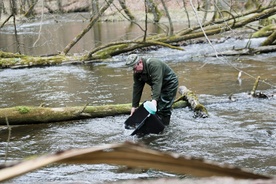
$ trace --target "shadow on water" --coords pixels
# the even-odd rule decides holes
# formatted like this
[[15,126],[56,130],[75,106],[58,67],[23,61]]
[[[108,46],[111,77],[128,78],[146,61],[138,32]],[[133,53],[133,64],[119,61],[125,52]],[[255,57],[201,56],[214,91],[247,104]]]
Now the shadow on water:
[[[228,163],[260,173],[276,175],[275,159],[276,139],[275,123],[276,115],[275,85],[276,81],[275,68],[275,53],[249,57],[229,57],[222,60],[215,58],[203,58],[198,55],[214,51],[207,44],[185,46],[185,52],[165,49],[147,52],[144,56],[152,56],[160,58],[169,64],[175,71],[179,77],[180,85],[184,85],[196,93],[209,112],[210,117],[203,119],[194,119],[192,111],[188,108],[174,110],[170,126],[160,135],[150,135],[143,138],[139,138],[130,136],[132,131],[124,129],[124,122],[129,115],[124,115],[67,122],[32,125],[12,126],[10,141],[7,143],[8,131],[6,126],[0,126],[0,163],[4,162],[5,156],[8,161],[19,160],[30,156],[51,153],[66,149],[91,147],[96,145],[131,141],[144,144],[153,149],[178,153],[191,156],[203,158],[223,163]],[[73,66],[59,66],[13,70],[9,69],[0,71],[1,102],[0,107],[9,107],[19,105],[37,105],[44,103],[49,107],[83,105],[88,102],[93,105],[130,103],[132,91],[132,71],[124,67],[125,56],[117,56],[108,64]],[[170,173],[150,170],[138,170],[130,171],[121,166],[112,166],[103,164],[93,165],[59,165],[55,164],[10,180],[6,183],[31,183],[67,181],[97,183],[130,179],[165,177],[181,177]],[[258,89],[269,95],[269,99],[257,99],[251,98],[246,94],[251,91],[255,80],[252,76],[259,76],[266,81],[259,84]],[[232,44],[242,47],[248,42],[239,40],[230,40],[223,45],[214,45],[219,49],[233,46]],[[147,86],[141,100],[150,99],[150,90]],[[239,72],[235,67],[239,68],[243,71],[240,82],[237,78]],[[236,101],[231,101],[227,98],[231,93]],[[251,46],[257,45],[261,40],[256,39]]]

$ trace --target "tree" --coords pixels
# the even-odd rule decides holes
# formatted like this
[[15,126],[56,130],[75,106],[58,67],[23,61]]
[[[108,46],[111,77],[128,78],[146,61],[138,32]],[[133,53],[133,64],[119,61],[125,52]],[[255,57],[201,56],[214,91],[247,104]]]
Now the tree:
[[7,14],[7,12],[3,1],[0,1],[0,20],[2,15],[3,14]]
[[[98,7],[100,0],[93,0],[91,7],[94,9],[89,23],[86,28],[82,30],[80,34],[76,35],[74,39],[65,47],[62,53],[63,54],[56,57],[28,59],[34,65],[34,60],[38,62],[41,66],[42,63],[47,65],[57,63],[55,64],[60,64],[61,58],[65,61],[71,60],[74,58],[66,56],[70,50],[93,26],[104,14],[107,9],[111,10],[110,5],[113,4],[115,8],[116,13],[121,13],[122,9],[126,15],[125,18],[140,28],[143,32],[143,38],[139,38],[132,40],[127,40],[119,42],[114,42],[94,48],[87,54],[80,57],[74,57],[75,60],[94,60],[103,59],[137,49],[140,49],[155,45],[177,49],[182,49],[176,46],[184,42],[193,39],[211,35],[218,34],[234,29],[244,27],[248,24],[257,20],[262,20],[274,15],[276,10],[274,5],[274,1],[267,2],[265,6],[259,6],[255,9],[245,12],[240,13],[239,9],[235,9],[234,7],[239,7],[239,3],[235,4],[231,1],[225,1],[219,0],[212,4],[211,2],[212,1],[204,1],[205,3],[203,7],[198,5],[199,9],[204,8],[203,20],[201,20],[203,29],[198,25],[191,27],[190,23],[188,1],[182,0],[183,4],[189,23],[188,27],[175,33],[170,14],[172,10],[166,4],[164,0],[160,1],[169,20],[169,30],[168,35],[164,34],[167,32],[152,36],[147,33],[148,16],[149,11],[157,11],[157,5],[151,0],[144,0],[145,15],[144,28],[140,25],[138,20],[134,20],[137,18],[130,14],[131,9],[127,5],[124,0],[101,0],[103,4],[99,11]],[[227,16],[220,16],[221,18],[217,18],[207,21],[207,13],[211,7],[211,4],[217,11],[215,12],[219,15],[226,13]],[[6,67],[15,65],[14,63],[10,62],[6,59],[0,58],[1,67]],[[15,64],[21,64],[21,66],[29,66],[26,57],[21,57],[22,62]],[[37,0],[33,0],[30,9],[34,10],[34,8],[38,5]],[[12,12],[9,18],[13,17],[15,18],[17,8],[12,8]],[[121,10],[115,6],[115,3],[119,4],[122,8]],[[17,42],[18,52],[20,53],[19,41]],[[14,21],[15,34],[16,36],[16,25]],[[55,2],[63,3],[65,2],[60,0]],[[18,4],[12,4],[12,7],[16,7]],[[3,27],[6,21],[0,26]],[[257,5],[258,5],[258,1],[254,1]],[[270,41],[266,44],[274,43]],[[15,3],[14,0],[9,2]],[[159,16],[161,14],[155,13]],[[189,1],[191,4],[193,1]],[[187,17],[183,17],[184,20]]]
[[173,35],[174,29],[173,31],[173,26],[171,18],[169,12],[165,3],[164,0],[161,0],[161,2],[166,13],[167,18],[168,16],[169,24],[169,31],[168,35],[171,36]]
[[108,0],[104,6],[102,7],[97,15],[92,17],[88,26],[78,35],[74,38],[72,42],[67,45],[63,51],[64,52],[62,53],[66,55],[75,44],[88,32],[97,21],[104,12],[110,5],[113,1],[114,0]]
[[91,12],[92,10],[92,17],[96,16],[99,12],[99,1],[97,0],[91,0],[92,8]]
[[161,17],[161,13],[158,9],[157,5],[152,1],[154,0],[147,0],[146,2],[147,4],[148,12],[152,13],[154,17],[153,21],[155,22],[153,23],[157,23],[159,22]]
[[135,19],[135,18],[131,13],[129,10],[126,5],[125,0],[119,0],[119,2],[126,15],[127,15],[130,21],[134,21]]
[[258,8],[262,5],[261,4],[259,0],[247,0],[246,4],[245,5],[245,9],[248,10],[256,8]]

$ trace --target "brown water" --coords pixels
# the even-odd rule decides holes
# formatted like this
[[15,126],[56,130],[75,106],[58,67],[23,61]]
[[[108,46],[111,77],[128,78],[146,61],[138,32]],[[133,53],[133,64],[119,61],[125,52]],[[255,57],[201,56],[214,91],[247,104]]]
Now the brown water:
[[[185,46],[185,51],[179,51],[163,49],[141,53],[146,56],[157,57],[168,63],[175,71],[179,77],[180,85],[184,85],[198,94],[199,101],[203,103],[209,112],[210,117],[203,119],[193,119],[193,112],[186,108],[173,110],[171,125],[161,135],[151,135],[143,138],[131,137],[129,130],[125,130],[123,124],[128,116],[124,115],[75,121],[37,125],[12,126],[10,141],[8,141],[8,130],[6,126],[0,126],[0,163],[7,161],[19,160],[34,155],[40,155],[73,148],[84,148],[102,144],[117,143],[127,141],[132,141],[145,144],[151,148],[163,151],[168,151],[207,159],[246,168],[258,173],[276,175],[276,161],[275,157],[276,139],[276,105],[275,92],[276,76],[275,53],[258,56],[224,58],[203,58],[200,54],[214,52],[212,48],[205,44]],[[107,64],[67,66],[59,66],[12,70],[13,69],[0,70],[1,103],[0,107],[7,107],[19,105],[37,105],[44,103],[51,107],[63,106],[84,105],[88,102],[93,105],[127,103],[131,102],[132,71],[124,67],[125,56],[116,56]],[[78,182],[83,183],[102,183],[121,180],[143,178],[170,177],[181,177],[175,174],[152,170],[146,170],[133,172],[121,171],[121,166],[113,166],[101,164],[95,165],[59,165],[55,164],[10,180],[6,183]],[[247,93],[250,92],[257,76],[266,81],[259,84],[258,89],[269,95],[269,99],[255,99],[248,97]],[[247,41],[230,39],[226,42],[215,45],[218,50],[224,48],[230,47],[234,44],[242,47]],[[150,91],[148,86],[142,100],[150,99]],[[227,99],[231,93],[237,101],[233,102]],[[238,69],[243,71],[240,82],[237,78],[239,73]],[[261,43],[257,38],[251,45]]]

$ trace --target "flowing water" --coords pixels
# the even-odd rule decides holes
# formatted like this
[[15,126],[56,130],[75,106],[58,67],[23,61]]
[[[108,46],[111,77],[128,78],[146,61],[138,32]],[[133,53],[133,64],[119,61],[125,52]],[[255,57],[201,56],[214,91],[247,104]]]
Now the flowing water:
[[[275,92],[276,76],[275,53],[259,55],[260,56],[205,58],[201,55],[205,53],[210,53],[234,46],[244,47],[248,40],[238,40],[230,39],[225,42],[218,44],[214,44],[214,48],[207,44],[199,44],[184,46],[185,51],[172,50],[163,48],[141,54],[148,57],[158,57],[171,66],[178,75],[180,85],[184,85],[196,93],[200,101],[207,109],[210,117],[203,119],[193,119],[193,113],[189,108],[179,109],[174,109],[170,125],[161,135],[150,135],[143,138],[139,138],[130,136],[131,131],[124,129],[124,123],[128,115],[45,124],[12,126],[10,140],[7,126],[0,126],[0,163],[23,159],[35,155],[41,155],[73,148],[85,148],[103,144],[119,143],[127,141],[142,143],[153,149],[172,152],[206,159],[222,163],[227,163],[259,173],[272,175],[276,175],[276,129],[276,105]],[[17,69],[6,69],[0,71],[1,102],[0,107],[9,107],[19,105],[39,105],[43,103],[50,107],[82,105],[88,104],[93,105],[130,103],[132,91],[132,71],[124,67],[125,55],[114,57],[109,63],[97,64]],[[129,179],[167,177],[182,177],[175,174],[152,170],[142,170],[130,171],[122,169],[122,166],[113,166],[104,164],[90,165],[83,164],[79,165],[54,164],[15,178],[5,183],[37,183],[68,182],[91,183],[102,183]],[[258,90],[268,95],[270,99],[262,99],[252,98],[247,95],[251,90],[257,76],[261,76],[262,82],[258,85]],[[147,86],[142,100],[150,99],[150,90]],[[252,47],[258,45],[263,39],[256,39],[252,41]],[[239,71],[236,69],[242,70],[241,79],[237,79]],[[236,101],[230,101],[228,98],[230,94]]]

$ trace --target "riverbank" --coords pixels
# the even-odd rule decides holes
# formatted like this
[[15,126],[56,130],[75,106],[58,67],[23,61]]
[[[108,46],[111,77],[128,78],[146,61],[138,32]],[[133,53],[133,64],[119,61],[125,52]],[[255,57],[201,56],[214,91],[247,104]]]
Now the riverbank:
[[[48,16],[56,14],[63,15],[59,11],[58,3],[56,1],[44,2],[39,1],[34,8],[35,17],[25,18],[23,14],[21,15],[17,15],[16,18],[19,21],[31,21],[37,19],[41,19],[41,16]],[[169,0],[165,2],[172,22],[180,22],[187,23],[188,19],[187,14],[183,5],[183,0]],[[61,1],[61,8],[64,13],[68,13],[85,14],[89,13],[92,17],[91,5],[88,1],[84,0],[78,0],[80,1],[72,0],[66,1]],[[100,20],[113,22],[120,21],[129,21],[121,6],[118,1],[114,1],[101,17]],[[144,0],[130,0],[126,2],[126,5],[131,14],[135,17],[136,21],[144,21],[146,18],[145,13]],[[198,11],[194,12],[191,6],[187,2],[187,7],[189,14],[189,18],[191,22],[195,22],[195,12],[201,20],[204,16],[202,11]],[[161,16],[159,23],[166,23],[169,21],[164,10],[163,6],[160,2],[156,4]],[[0,19],[0,25],[10,16],[10,13],[4,14],[2,12]],[[148,13],[147,18],[149,22],[153,22],[153,13]],[[9,2],[4,1],[6,9],[9,9]],[[213,15],[207,15],[207,20]],[[99,5],[101,7],[103,3]],[[9,22],[13,22],[10,19]]]

